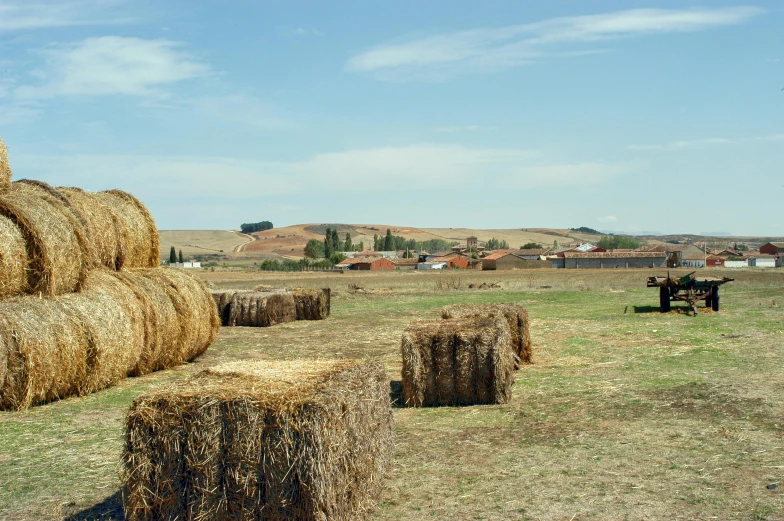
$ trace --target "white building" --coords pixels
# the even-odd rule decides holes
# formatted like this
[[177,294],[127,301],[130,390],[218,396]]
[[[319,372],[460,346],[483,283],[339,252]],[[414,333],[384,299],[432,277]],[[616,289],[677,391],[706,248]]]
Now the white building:
[[682,263],[682,267],[697,268],[705,268],[705,259],[704,255],[688,255],[683,257]]
[[445,269],[448,263],[440,261],[438,262],[428,262],[418,263],[416,267],[417,270],[438,270]]
[[744,268],[749,266],[749,259],[743,260],[725,260],[724,267],[727,268]]
[[169,263],[170,267],[177,268],[191,269],[194,268],[201,268],[201,266],[200,262],[185,262],[181,263],[177,262],[178,263]]
[[761,268],[772,268],[776,267],[776,260],[774,256],[757,256],[749,259],[749,265],[754,267]]

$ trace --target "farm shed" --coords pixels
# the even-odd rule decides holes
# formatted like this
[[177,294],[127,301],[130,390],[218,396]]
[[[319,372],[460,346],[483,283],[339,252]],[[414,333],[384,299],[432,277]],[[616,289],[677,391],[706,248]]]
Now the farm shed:
[[747,267],[749,266],[749,262],[748,258],[743,260],[725,260],[724,267],[727,268],[738,268]]
[[753,267],[762,268],[774,268],[777,264],[775,256],[760,255],[749,258],[749,265]]
[[394,259],[389,259],[395,266],[397,270],[406,269],[415,269],[418,262],[417,258],[398,258]]
[[663,252],[631,252],[627,253],[593,252],[564,252],[564,268],[639,268],[666,267],[667,261],[667,254]]
[[759,250],[761,254],[772,255],[778,255],[776,254],[783,255],[784,253],[784,243],[780,242],[769,242],[762,246],[761,246]]
[[550,249],[541,248],[543,249],[525,249],[515,250],[514,254],[526,260],[532,261],[541,260],[550,253]]
[[708,255],[706,260],[708,268],[719,268],[724,266],[725,259],[716,255]]
[[446,263],[446,267],[452,269],[464,269],[468,268],[470,264],[469,259],[461,256],[450,256],[448,257],[437,257],[431,260],[434,262],[442,262]]
[[353,262],[347,267],[352,270],[369,271],[396,270],[395,264],[388,259],[381,257],[383,258],[371,259],[354,259],[360,262]]

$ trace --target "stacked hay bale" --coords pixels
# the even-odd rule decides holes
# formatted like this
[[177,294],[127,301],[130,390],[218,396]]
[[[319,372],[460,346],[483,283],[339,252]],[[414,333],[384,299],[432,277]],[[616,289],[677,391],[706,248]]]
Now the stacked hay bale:
[[212,295],[223,325],[230,326],[268,327],[278,324],[295,321],[297,317],[293,293],[284,290],[262,291],[233,291],[211,290]]
[[375,361],[310,361],[286,362],[252,362],[232,363],[207,370],[187,380],[147,394],[134,401],[126,421],[126,437],[122,477],[125,488],[125,517],[130,521],[148,519],[295,519],[364,520],[377,499],[382,477],[392,457],[392,414],[389,396],[389,382],[382,363]]
[[317,290],[295,289],[293,293],[296,306],[296,320],[324,320],[329,316],[331,309],[331,288],[324,288]]
[[267,327],[296,320],[324,320],[330,315],[330,287],[319,290],[305,290],[299,289],[288,291],[284,289],[246,290],[210,290],[223,326],[236,326]]
[[513,347],[519,361],[515,368],[519,368],[520,364],[532,364],[532,353],[530,333],[530,324],[527,312],[521,305],[508,303],[486,303],[484,304],[461,304],[442,307],[442,318],[446,319],[473,316],[500,316],[506,319],[509,325]]
[[174,366],[198,356],[213,342],[219,328],[217,313],[203,283],[187,275],[162,268],[115,273],[104,269],[89,271],[82,291],[49,298],[22,296],[0,301],[0,410],[17,410],[69,396],[88,394],[110,386],[129,375],[137,375]]
[[517,358],[512,347],[509,323],[501,316],[469,316],[468,317],[437,320],[414,320],[403,333],[401,346],[403,363],[402,382],[404,402],[408,407],[507,403],[511,396]]
[[85,394],[110,386],[122,378],[171,367],[199,356],[214,340],[221,323],[211,297],[202,282],[179,271],[158,268],[158,231],[148,210],[134,197],[117,189],[92,194],[75,188],[56,189],[40,181],[21,180],[11,184],[6,149],[0,140],[0,409],[19,409],[68,396]]

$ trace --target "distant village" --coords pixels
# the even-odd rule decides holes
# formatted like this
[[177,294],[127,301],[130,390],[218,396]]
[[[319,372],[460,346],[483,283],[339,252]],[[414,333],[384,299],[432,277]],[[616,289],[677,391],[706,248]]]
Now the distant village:
[[438,252],[418,252],[413,258],[405,258],[396,251],[378,251],[342,252],[347,258],[334,267],[351,270],[397,270],[401,269],[430,270],[461,269],[502,270],[541,268],[564,268],[568,269],[593,268],[740,268],[746,267],[767,268],[783,267],[784,259],[784,243],[768,243],[753,251],[739,251],[731,249],[714,250],[691,244],[673,244],[665,243],[645,246],[635,249],[617,249],[609,251],[589,243],[581,243],[558,248],[486,250],[474,236],[467,238],[465,245],[453,246],[450,251]]

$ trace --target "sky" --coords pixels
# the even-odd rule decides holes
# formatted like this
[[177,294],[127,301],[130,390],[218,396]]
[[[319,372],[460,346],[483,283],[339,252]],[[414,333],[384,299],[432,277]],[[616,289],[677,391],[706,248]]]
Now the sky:
[[135,194],[149,207],[160,229],[237,229],[241,223],[269,220],[277,226],[305,223],[370,223],[425,227],[516,228],[581,226],[626,233],[706,233],[767,236],[784,236],[784,9],[780,2],[674,1],[555,0],[546,2],[437,0],[413,1],[113,0],[0,0],[0,136],[6,142],[15,179],[27,178],[92,190],[119,188]]

